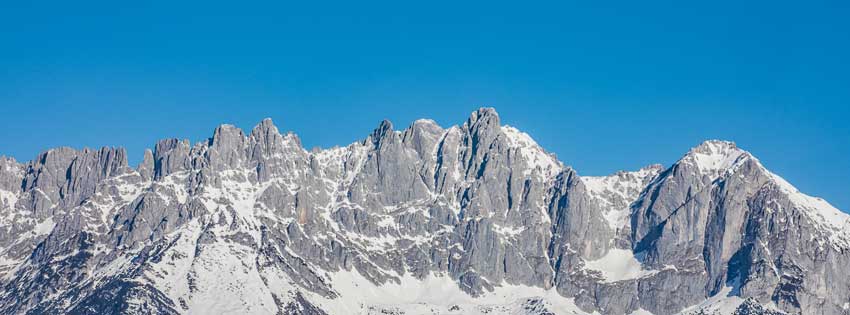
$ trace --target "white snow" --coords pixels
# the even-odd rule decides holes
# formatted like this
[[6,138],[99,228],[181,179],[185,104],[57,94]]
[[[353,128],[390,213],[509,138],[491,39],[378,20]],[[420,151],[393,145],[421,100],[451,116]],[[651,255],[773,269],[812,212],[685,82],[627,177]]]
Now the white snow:
[[603,216],[608,224],[612,229],[616,229],[621,228],[625,226],[629,223],[630,213],[630,208],[626,208],[617,210],[612,209],[604,213]]
[[589,261],[584,264],[587,269],[594,270],[601,272],[604,278],[604,282],[609,283],[625,280],[636,279],[652,275],[659,271],[653,270],[645,270],[640,262],[636,258],[630,250],[612,248],[606,255],[599,259],[593,261]]
[[562,163],[552,155],[546,152],[526,133],[522,132],[511,126],[506,125],[501,127],[502,132],[506,135],[507,142],[512,148],[516,148],[523,157],[529,164],[523,176],[530,176],[534,170],[540,171],[546,178],[553,177],[559,173],[563,167]]
[[[186,302],[189,314],[269,314],[277,312],[273,295],[285,298],[298,288],[286,274],[275,268],[258,269],[256,248],[221,240],[196,247],[202,229],[196,219],[165,238],[182,236],[162,259],[144,271],[144,276],[135,280],[152,282],[176,302]],[[394,271],[382,271],[400,279],[379,286],[372,283],[355,270],[344,270],[323,275],[341,297],[334,300],[305,292],[307,298],[332,314],[358,314],[398,309],[406,314],[431,314],[435,312],[459,314],[513,314],[519,312],[523,302],[530,298],[541,298],[551,311],[561,314],[584,314],[571,299],[559,295],[555,290],[502,283],[480,297],[473,297],[460,290],[458,281],[439,274],[431,274],[424,279],[416,279],[410,273],[400,276]],[[419,235],[405,235],[386,231],[398,232],[395,213],[428,212],[421,205],[433,200],[452,198],[432,193],[429,200],[414,200],[404,204],[385,207],[377,225],[383,230],[373,237],[340,229],[329,214],[340,206],[363,209],[348,199],[345,193],[365,164],[368,146],[356,143],[344,148],[334,148],[311,153],[318,161],[321,179],[327,186],[311,193],[326,191],[330,195],[327,206],[317,205],[320,217],[328,221],[333,230],[316,238],[344,238],[369,251],[378,252],[393,249],[402,240],[410,240],[417,244],[432,241],[442,233],[449,233],[453,227],[446,225],[444,232]],[[185,185],[191,173],[187,171],[172,174],[156,183],[117,183],[118,198],[103,208],[114,209],[115,203],[128,203],[154,184],[169,194],[164,199],[185,203],[191,198],[197,198],[212,211],[211,217],[231,205],[235,213],[231,220],[240,219],[237,229],[260,239],[257,228],[260,216],[272,210],[256,206],[258,197],[271,185],[278,185],[293,194],[302,188],[296,177],[274,178],[260,184],[247,180],[255,170],[239,169],[217,172],[220,185],[207,184],[199,195],[188,195]],[[622,172],[610,176],[582,177],[589,194],[605,206],[603,215],[613,229],[626,226],[629,213],[628,205],[638,198],[646,179],[660,170],[647,168],[634,172]],[[525,176],[555,176],[564,167],[555,157],[547,153],[527,134],[505,125],[502,129],[510,146],[528,162]],[[630,250],[612,248],[604,257],[585,263],[585,269],[598,271],[608,283],[653,276],[659,270],[646,270]],[[746,153],[728,142],[710,141],[691,151],[689,155],[699,170],[713,174],[734,168]],[[822,199],[804,195],[778,176],[771,174],[796,205],[809,210],[818,221],[832,227],[850,230],[850,216],[839,211]],[[740,298],[729,295],[731,288],[726,288],[722,293],[688,309],[713,309],[728,313],[740,304]],[[121,258],[95,271],[94,276],[114,275],[126,267],[128,259]],[[505,237],[514,237],[524,231],[525,227],[493,224],[493,231]],[[34,233],[40,235],[50,233],[56,224],[51,217],[35,225]],[[211,231],[219,238],[235,232],[228,226],[220,226]],[[17,197],[12,193],[0,190],[0,204],[14,201]],[[546,196],[539,202],[543,219],[549,219],[543,204]],[[636,309],[631,315],[652,315],[644,309]],[[453,127],[442,134],[443,138],[460,129]],[[15,263],[0,257],[0,265]],[[279,222],[292,222],[296,218],[281,218]],[[455,251],[451,256],[455,259],[463,257]],[[289,248],[277,249],[296,255]],[[460,171],[449,174],[460,179]],[[286,141],[297,141],[293,134]]]
[[33,233],[37,235],[46,235],[52,232],[55,226],[55,221],[54,223],[53,217],[48,217],[43,221],[36,225],[33,230]]
[[582,176],[581,179],[585,186],[590,196],[600,204],[604,212],[603,215],[611,228],[616,229],[621,228],[627,225],[630,212],[630,206],[639,196],[645,185],[661,171],[661,167],[656,165],[641,168],[637,171],[629,172],[621,171],[611,175],[605,176]]
[[654,314],[641,308],[638,308],[638,309],[630,313],[630,315],[654,315]]
[[[271,294],[285,295],[289,286],[287,277],[283,274],[261,274],[256,267],[256,250],[248,246],[220,240],[216,242],[202,245],[200,250],[196,251],[197,241],[203,228],[197,220],[191,222],[183,229],[165,237],[168,239],[179,238],[159,262],[153,263],[140,280],[151,282],[177,304],[186,304],[185,314],[275,314],[278,308]],[[214,227],[215,233],[221,235],[228,233],[228,227]]]
[[493,224],[493,231],[501,235],[508,237],[513,237],[518,235],[523,232],[526,228],[524,227],[506,226],[502,226],[497,224]]
[[[628,195],[628,188],[634,184],[638,184],[626,180],[622,180],[616,175],[610,176],[587,176],[581,177],[590,196],[594,199],[598,201],[603,208],[603,215],[609,225],[613,230],[622,227],[626,224],[629,213],[628,205],[638,197]],[[618,198],[625,201],[627,205],[615,205],[613,198]]]
[[653,165],[642,168],[640,170],[628,172],[622,171],[606,176],[582,176],[581,178],[588,190],[595,195],[601,195],[613,193],[623,199],[632,201],[636,200],[640,192],[643,188],[643,181],[648,177],[654,177],[661,171],[661,167]]
[[686,155],[685,160],[692,160],[701,172],[712,174],[716,174],[730,168],[742,157],[750,155],[745,151],[740,149],[732,142],[716,140],[709,140],[694,148]]
[[720,314],[724,315],[733,313],[738,306],[745,301],[740,296],[730,295],[733,288],[730,286],[726,286],[719,292],[713,296],[702,302],[682,310],[679,314],[689,314],[695,311],[702,310],[706,314]]
[[692,149],[682,160],[697,166],[700,171],[715,178],[723,174],[734,174],[743,161],[751,160],[756,162],[763,171],[770,176],[773,181],[795,206],[802,210],[811,219],[830,233],[830,239],[834,245],[839,244],[850,246],[850,215],[837,209],[823,199],[806,195],[782,178],[766,169],[758,159],[736,146],[733,142],[714,140],[709,140]]
[[844,246],[850,246],[850,215],[837,209],[825,200],[821,198],[809,196],[803,193],[781,177],[768,171],[768,173],[777,185],[788,197],[791,202],[798,207],[805,210],[804,213],[816,223],[824,227],[824,230],[830,230],[830,239],[834,245],[842,244]]
[[117,189],[122,202],[126,204],[133,201],[143,192],[143,188],[150,186],[150,180],[142,183],[132,183],[122,182],[114,186]]
[[4,190],[0,190],[0,209],[7,208],[12,209],[17,202],[18,198],[18,197],[15,193],[8,191]]
[[850,215],[839,210],[830,204],[825,200],[821,198],[809,196],[801,192],[795,187],[778,175],[770,173],[771,176],[779,186],[797,206],[810,210],[819,218],[821,222],[828,224],[833,227],[844,229],[850,229]]
[[[176,199],[177,203],[182,204],[186,203],[188,198],[188,193],[186,190],[185,183],[188,177],[191,175],[189,171],[181,171],[170,174],[161,180],[156,183],[157,185],[168,189],[173,192]],[[166,198],[166,200],[171,200],[171,198]]]
[[[380,313],[385,310],[401,311],[405,314],[431,314],[440,313],[463,314],[518,314],[522,302],[529,298],[542,298],[549,309],[557,314],[587,314],[579,309],[571,299],[560,296],[554,289],[546,290],[540,288],[502,283],[492,292],[487,292],[479,297],[473,297],[461,290],[456,281],[448,277],[432,274],[421,280],[415,278],[409,273],[399,277],[399,282],[390,281],[380,286],[373,284],[356,271],[357,270],[335,272],[328,276],[333,287],[342,297],[338,299],[327,299],[313,294],[313,300],[330,314],[361,314]],[[458,310],[450,310],[456,305]]]
[[195,281],[198,290],[193,293],[189,305],[191,314],[273,314],[278,310],[275,303],[264,284],[254,265],[254,253],[245,247],[221,244],[205,247],[204,257],[196,260],[192,267],[196,276]]

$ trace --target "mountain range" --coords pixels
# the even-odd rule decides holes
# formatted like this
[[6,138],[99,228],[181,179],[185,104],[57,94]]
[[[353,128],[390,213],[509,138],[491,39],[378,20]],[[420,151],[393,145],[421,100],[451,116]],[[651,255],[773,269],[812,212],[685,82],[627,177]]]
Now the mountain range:
[[171,138],[159,141],[138,166],[130,167],[124,148],[50,149],[27,163],[0,157],[0,314],[669,314],[850,314],[850,217],[819,198],[807,196],[764,167],[758,159],[732,142],[711,140],[696,145],[671,166],[654,165],[601,177],[583,176],[540,147],[529,135],[502,123],[494,108],[481,108],[460,125],[446,128],[424,118],[399,131],[386,120],[362,140],[339,148],[305,150],[294,133],[283,133],[267,118],[247,133],[231,125],[217,126],[211,138],[197,143]]

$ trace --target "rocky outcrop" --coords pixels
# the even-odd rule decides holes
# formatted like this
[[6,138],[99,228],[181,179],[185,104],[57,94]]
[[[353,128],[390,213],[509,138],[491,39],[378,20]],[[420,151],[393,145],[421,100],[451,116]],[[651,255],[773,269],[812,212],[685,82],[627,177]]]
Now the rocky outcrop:
[[601,177],[583,177],[537,145],[529,135],[502,123],[494,109],[483,108],[474,112],[462,125],[444,129],[431,120],[418,120],[401,131],[385,120],[362,141],[331,149],[306,151],[295,134],[282,134],[268,118],[247,133],[229,124],[216,128],[211,138],[193,145],[187,140],[160,140],[135,169],[129,168],[124,149],[76,150],[65,148],[50,150],[24,165],[8,158],[0,159],[0,287],[0,314],[70,313],[145,314],[221,313],[227,311],[262,314],[441,313],[581,314],[684,313],[759,314],[849,314],[850,285],[843,275],[850,260],[850,220],[823,200],[806,196],[763,167],[757,159],[731,142],[708,141],[694,148],[668,169],[658,165]]

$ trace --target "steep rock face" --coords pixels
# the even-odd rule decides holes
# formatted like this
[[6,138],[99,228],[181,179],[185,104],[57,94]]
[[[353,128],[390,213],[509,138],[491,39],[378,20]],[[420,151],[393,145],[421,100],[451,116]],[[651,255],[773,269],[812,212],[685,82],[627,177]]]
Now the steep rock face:
[[[0,172],[4,203],[0,212],[3,216],[3,224],[0,228],[0,246],[2,246],[4,259],[2,269],[4,273],[29,256],[37,253],[38,246],[45,246],[50,242],[46,237],[54,230],[61,230],[68,226],[80,225],[82,219],[70,211],[95,194],[104,180],[132,171],[127,165],[125,150],[118,148],[103,148],[99,150],[86,149],[79,151],[68,148],[58,148],[40,154],[37,159],[24,165],[6,159]],[[104,189],[115,189],[115,186]]]
[[260,314],[440,313],[493,314],[601,313],[606,314],[702,312],[847,314],[850,284],[841,275],[850,258],[847,216],[823,201],[803,195],[732,143],[711,140],[693,149],[669,169],[657,165],[603,177],[582,177],[538,146],[528,135],[502,123],[493,108],[474,111],[462,125],[444,129],[431,120],[418,120],[400,132],[386,120],[361,142],[324,150],[305,151],[295,134],[281,134],[271,120],[264,120],[248,133],[228,124],[216,128],[211,138],[193,145],[187,140],[160,140],[135,169],[128,168],[123,149],[81,150],[53,149],[26,164],[0,158],[0,202],[3,219],[0,229],[0,313],[209,314],[227,312]]
[[672,266],[681,271],[702,272],[700,281],[688,284],[688,290],[695,290],[694,286],[703,286],[706,296],[716,295],[726,287],[731,287],[734,295],[753,297],[761,303],[777,305],[781,309],[792,313],[821,314],[840,314],[847,311],[841,304],[848,300],[847,280],[830,278],[831,271],[843,268],[839,265],[848,258],[848,217],[824,202],[801,194],[783,180],[765,169],[757,159],[729,142],[709,141],[695,148],[646,188],[643,196],[633,204],[632,221],[634,251],[643,257],[643,264],[652,267]]

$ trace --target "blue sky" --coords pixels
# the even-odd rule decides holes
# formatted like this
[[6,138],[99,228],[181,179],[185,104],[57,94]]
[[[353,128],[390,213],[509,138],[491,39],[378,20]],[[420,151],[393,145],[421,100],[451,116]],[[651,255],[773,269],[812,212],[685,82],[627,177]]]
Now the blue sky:
[[843,210],[850,210],[850,129],[847,122],[850,115],[850,4],[846,1],[777,2],[773,1],[725,1],[697,4],[678,1],[592,4],[567,1],[530,3],[468,2],[397,2],[288,4],[283,2],[242,4],[150,2],[118,5],[110,2],[60,3],[0,3],[0,153],[26,161],[47,148],[66,145],[75,147],[126,146],[134,164],[157,139],[171,137],[204,140],[219,123],[230,123],[248,129],[265,117],[272,117],[280,128],[298,133],[306,147],[343,145],[364,137],[386,117],[400,129],[421,116],[432,118],[445,126],[460,123],[479,106],[495,106],[504,121],[529,133],[544,146],[585,175],[600,175],[653,163],[670,164],[703,139],[731,139],[760,158],[765,165],[811,195],[822,196]]

